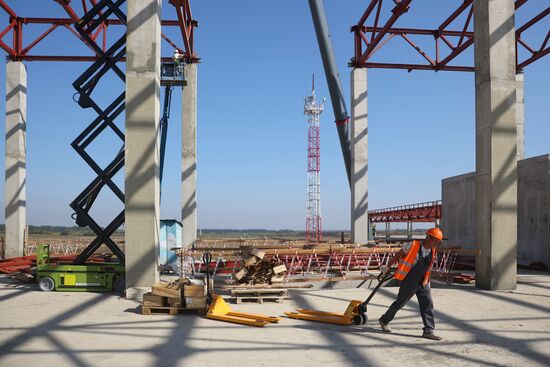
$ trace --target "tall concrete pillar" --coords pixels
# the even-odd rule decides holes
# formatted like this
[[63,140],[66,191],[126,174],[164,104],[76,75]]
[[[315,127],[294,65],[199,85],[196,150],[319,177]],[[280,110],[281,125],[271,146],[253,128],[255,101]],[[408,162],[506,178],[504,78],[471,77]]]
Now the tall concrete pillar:
[[134,0],[127,3],[127,50],[126,73],[126,121],[125,144],[125,244],[126,266],[126,297],[130,299],[141,299],[143,294],[159,279],[158,266],[160,219],[159,197],[160,193],[159,170],[159,127],[160,105],[160,34],[161,0]]
[[351,124],[350,128],[351,134],[350,138],[351,142],[351,239],[352,243],[367,243],[369,236],[368,207],[368,118],[367,113],[368,109],[367,90],[367,68],[354,68],[351,72]]
[[525,116],[524,93],[524,75],[524,73],[516,74],[516,115],[517,137],[517,160],[521,160],[525,159]]
[[516,116],[515,30],[514,17],[514,0],[476,0],[474,4],[475,54],[476,118],[476,236],[478,247],[481,251],[476,262],[476,284],[479,288],[494,290],[510,290],[516,288],[517,240],[517,174],[516,153],[517,139]]
[[27,93],[27,74],[25,65],[21,62],[8,61],[6,65],[6,119],[5,152],[5,226],[6,230],[5,241],[5,258],[23,256],[24,248],[24,235],[26,224],[26,115]]
[[197,63],[185,64],[185,74],[187,85],[183,91],[182,124],[182,193],[181,197],[182,203],[182,218],[183,234],[182,239],[184,247],[192,246],[197,241],[197,226],[196,181],[196,139],[197,117]]

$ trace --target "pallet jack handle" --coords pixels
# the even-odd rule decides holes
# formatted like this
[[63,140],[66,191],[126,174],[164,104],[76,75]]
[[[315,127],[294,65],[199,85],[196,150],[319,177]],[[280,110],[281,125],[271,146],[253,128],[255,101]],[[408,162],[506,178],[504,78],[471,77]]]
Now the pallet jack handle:
[[368,298],[361,304],[365,306],[368,304],[379,289],[386,281],[390,280],[394,276],[395,270],[388,270],[388,272],[382,276],[382,273],[379,274],[377,278],[378,282],[379,282],[373,290],[368,297]]
[[206,280],[207,292],[206,297],[206,301],[207,307],[211,304],[213,300],[213,296],[212,291],[210,288],[210,281],[209,266],[210,262],[211,264],[212,256],[210,252],[207,252],[203,253],[203,263],[205,264]]

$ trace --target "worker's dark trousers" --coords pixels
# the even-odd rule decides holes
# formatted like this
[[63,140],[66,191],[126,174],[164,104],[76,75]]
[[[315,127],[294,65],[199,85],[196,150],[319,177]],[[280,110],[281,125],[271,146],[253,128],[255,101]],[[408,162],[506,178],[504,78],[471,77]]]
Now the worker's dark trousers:
[[382,321],[387,324],[391,322],[397,313],[410,299],[415,294],[415,292],[418,300],[420,312],[424,325],[424,332],[431,332],[435,329],[435,325],[433,311],[433,305],[429,282],[426,286],[409,284],[405,281],[403,281],[399,290],[397,298],[392,304],[386,313],[381,318]]

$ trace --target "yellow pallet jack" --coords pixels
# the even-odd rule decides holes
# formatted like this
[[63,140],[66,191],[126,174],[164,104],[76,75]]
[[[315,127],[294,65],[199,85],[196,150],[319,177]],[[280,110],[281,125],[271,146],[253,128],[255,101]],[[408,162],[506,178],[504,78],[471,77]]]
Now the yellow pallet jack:
[[374,295],[385,282],[393,277],[393,272],[388,272],[383,278],[381,273],[377,278],[379,282],[367,299],[363,302],[356,300],[352,300],[343,314],[299,308],[296,312],[284,312],[290,318],[342,325],[363,325],[368,321],[367,312],[367,306]]
[[327,323],[337,324],[342,325],[350,325],[354,323],[354,319],[359,313],[359,309],[362,303],[361,301],[356,300],[352,300],[343,314],[299,308],[296,312],[285,312],[286,315],[291,318],[312,321],[317,321]]
[[262,327],[270,323],[276,323],[281,319],[277,317],[245,313],[233,312],[227,303],[219,296],[215,296],[207,311],[207,318],[228,322],[236,323],[251,326]]
[[270,323],[276,323],[281,319],[277,317],[254,314],[234,312],[221,296],[214,294],[210,287],[210,279],[208,267],[212,258],[210,253],[203,253],[203,261],[206,265],[207,285],[207,290],[206,303],[208,307],[206,317],[210,319],[258,327],[262,327]]

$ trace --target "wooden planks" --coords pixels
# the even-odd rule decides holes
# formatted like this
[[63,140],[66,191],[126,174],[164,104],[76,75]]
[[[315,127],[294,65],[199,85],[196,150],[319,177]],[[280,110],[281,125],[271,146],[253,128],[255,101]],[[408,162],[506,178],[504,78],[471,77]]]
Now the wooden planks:
[[278,288],[264,288],[262,289],[231,289],[231,295],[237,304],[244,302],[256,302],[261,304],[265,301],[274,301],[280,303],[284,302],[284,299],[288,297],[288,289]]
[[145,306],[146,305],[142,306],[142,314],[145,315],[175,315],[188,311],[193,311],[200,312],[200,310],[198,309],[191,309],[180,307],[163,307]]
[[207,308],[205,299],[208,288],[204,285],[193,284],[187,279],[182,278],[178,280],[170,283],[162,282],[157,283],[152,286],[152,292],[146,293],[143,298],[143,305],[142,312],[144,315],[163,314],[175,315],[183,310],[190,310],[203,311]]

